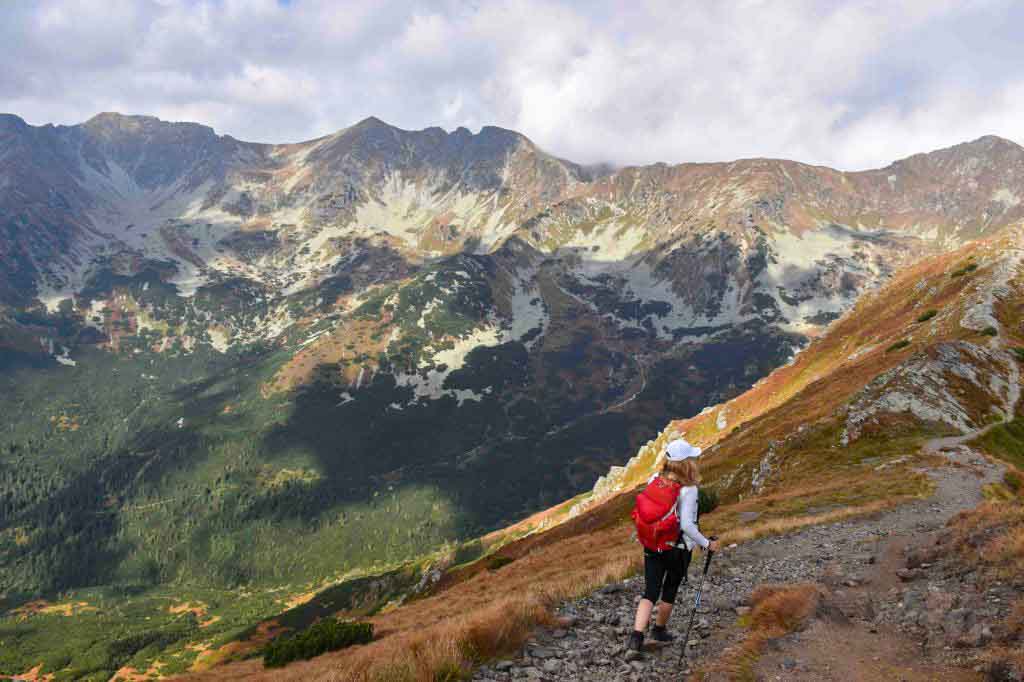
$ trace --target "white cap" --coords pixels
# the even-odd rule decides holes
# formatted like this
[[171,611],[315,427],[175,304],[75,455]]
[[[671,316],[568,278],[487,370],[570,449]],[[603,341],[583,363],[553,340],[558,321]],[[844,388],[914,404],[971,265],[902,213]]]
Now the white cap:
[[682,461],[689,458],[697,458],[701,453],[701,449],[697,447],[693,446],[683,439],[678,439],[670,442],[666,449],[666,456],[669,461]]

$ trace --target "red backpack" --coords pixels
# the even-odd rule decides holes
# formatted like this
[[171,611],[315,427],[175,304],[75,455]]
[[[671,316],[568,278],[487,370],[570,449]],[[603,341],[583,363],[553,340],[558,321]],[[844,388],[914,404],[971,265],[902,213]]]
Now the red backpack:
[[682,485],[658,476],[638,495],[632,515],[636,527],[637,539],[646,548],[658,552],[672,549],[679,539],[680,523],[675,511],[677,501]]

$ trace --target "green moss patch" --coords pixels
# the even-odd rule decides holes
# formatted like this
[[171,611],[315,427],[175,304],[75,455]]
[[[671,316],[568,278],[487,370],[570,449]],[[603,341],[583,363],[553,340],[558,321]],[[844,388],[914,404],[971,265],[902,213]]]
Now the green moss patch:
[[969,263],[951,273],[951,278],[957,278],[962,277],[968,274],[973,272],[978,269],[978,265],[975,263]]
[[1011,422],[994,427],[984,435],[972,442],[983,449],[989,454],[1008,462],[1018,468],[1024,470],[1024,418],[1017,418]]
[[369,643],[373,637],[373,627],[371,623],[345,622],[330,619],[321,621],[306,630],[289,637],[276,640],[264,649],[264,665],[269,668],[282,667],[295,660],[306,660],[330,651],[334,651],[354,645]]
[[895,352],[906,348],[912,344],[908,339],[904,339],[889,346],[886,351],[888,353]]

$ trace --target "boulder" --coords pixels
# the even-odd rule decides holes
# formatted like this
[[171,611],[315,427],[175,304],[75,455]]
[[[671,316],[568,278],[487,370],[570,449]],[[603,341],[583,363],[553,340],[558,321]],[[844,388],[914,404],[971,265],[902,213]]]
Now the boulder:
[[968,609],[960,608],[948,612],[942,622],[942,629],[946,636],[948,643],[955,645],[960,638],[968,633],[975,623],[975,619],[974,612]]
[[955,639],[955,645],[959,648],[976,648],[984,646],[992,640],[992,634],[991,630],[988,626],[981,623],[975,623],[963,634]]
[[904,582],[908,582],[919,579],[925,575],[925,572],[919,568],[903,568],[896,571],[897,576]]
[[941,627],[947,615],[956,605],[956,596],[949,592],[932,592],[928,594],[926,601],[926,621],[928,626],[934,629]]

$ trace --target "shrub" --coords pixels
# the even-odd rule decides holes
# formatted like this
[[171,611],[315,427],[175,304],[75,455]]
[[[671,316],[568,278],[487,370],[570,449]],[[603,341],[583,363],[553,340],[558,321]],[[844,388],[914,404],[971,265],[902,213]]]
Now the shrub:
[[1024,491],[1024,477],[1016,471],[1012,470],[1008,470],[1004,475],[1004,483],[1009,489],[1015,493],[1020,494]]
[[700,488],[698,491],[698,504],[699,514],[707,514],[714,510],[719,504],[718,494],[715,490],[711,489]]
[[1015,347],[1011,350],[1017,357],[1020,361],[1024,362],[1024,347]]
[[938,312],[936,309],[930,309],[922,314],[917,318],[917,322],[921,323],[926,322],[932,319],[937,316]]
[[951,277],[956,278],[961,277],[978,269],[978,265],[975,263],[969,263],[961,268],[951,273]]
[[1024,419],[1018,417],[1011,422],[994,427],[974,442],[988,454],[1008,462],[1018,469],[1024,470]]
[[820,588],[812,584],[796,584],[792,585],[761,585],[755,589],[750,598],[751,612],[740,619],[740,624],[748,629],[743,641],[724,650],[719,660],[712,662],[705,672],[721,672],[730,679],[754,679],[753,667],[758,658],[772,640],[803,628],[816,611],[822,595]]
[[752,631],[764,633],[771,637],[776,637],[799,629],[815,613],[821,594],[814,584],[798,584],[796,585],[761,585],[754,590],[750,598],[752,609],[750,617]]
[[986,578],[1017,580],[1024,570],[1024,506],[1016,503],[1003,501],[988,501],[971,510],[960,512],[947,523],[950,530],[948,537],[952,545],[951,549],[964,561],[967,567],[978,569],[979,573]]
[[461,680],[467,679],[466,673],[457,663],[452,662],[442,665],[442,666],[433,673],[433,682],[457,682]]
[[487,566],[489,570],[494,571],[499,569],[511,563],[516,559],[510,557],[498,555],[493,555],[488,559]]
[[982,330],[981,334],[988,336],[998,336],[998,329],[993,326],[989,326]]
[[891,345],[891,346],[887,348],[887,353],[897,351],[905,348],[910,345],[910,340],[905,339]]
[[307,629],[292,636],[278,639],[270,643],[264,650],[264,665],[269,668],[282,667],[288,663],[300,659],[309,659],[324,653],[357,644],[369,643],[373,637],[373,626],[369,623],[346,622],[328,619],[319,622]]

